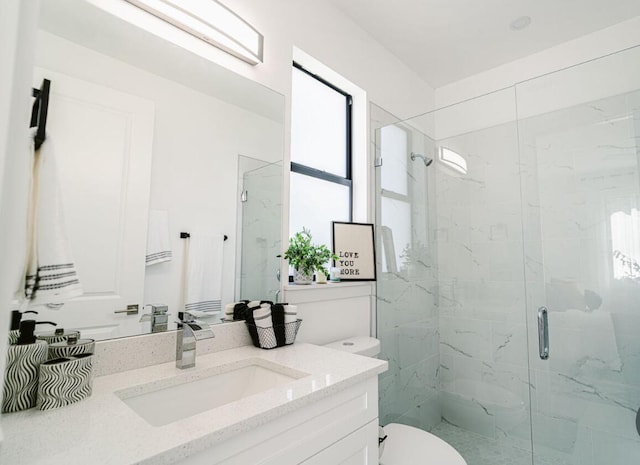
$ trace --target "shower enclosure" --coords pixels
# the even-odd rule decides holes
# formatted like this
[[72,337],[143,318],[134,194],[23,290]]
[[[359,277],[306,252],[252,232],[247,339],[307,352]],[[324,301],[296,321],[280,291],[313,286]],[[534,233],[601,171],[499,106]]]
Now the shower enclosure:
[[[637,424],[640,396],[640,47],[534,79],[484,96],[400,122],[377,107],[372,109],[377,164],[376,175],[376,216],[379,277],[377,292],[377,333],[390,368],[380,379],[380,422],[400,422],[427,429],[452,444],[471,465],[523,464],[628,465],[640,462],[640,433]],[[435,160],[428,167],[424,158]]]
[[270,162],[250,157],[238,155],[238,171],[239,175],[237,196],[238,200],[237,235],[240,239],[236,258],[240,271],[237,277],[236,289],[237,289],[236,299],[258,300],[263,299],[277,300],[279,289],[279,274],[281,245],[282,197],[282,162]]

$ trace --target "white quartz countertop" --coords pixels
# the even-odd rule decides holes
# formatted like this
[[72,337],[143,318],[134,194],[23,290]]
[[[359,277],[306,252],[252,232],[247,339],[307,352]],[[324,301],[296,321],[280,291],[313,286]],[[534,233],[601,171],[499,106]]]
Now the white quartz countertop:
[[[250,346],[199,356],[195,368],[180,371],[172,362],[96,378],[93,385],[93,396],[78,403],[55,410],[45,411],[35,409],[2,415],[2,425],[5,436],[0,448],[0,465],[64,465],[87,464],[95,465],[170,464],[234,436],[265,424],[269,421],[315,402],[385,371],[388,365],[385,361],[354,355],[304,343],[296,344],[272,350],[264,350]],[[247,363],[247,359],[258,359],[263,364],[274,363],[296,371],[310,374],[288,384],[265,391],[163,426],[154,427],[141,418],[122,401],[115,392],[150,383],[161,384],[169,378],[190,374],[222,372]]]

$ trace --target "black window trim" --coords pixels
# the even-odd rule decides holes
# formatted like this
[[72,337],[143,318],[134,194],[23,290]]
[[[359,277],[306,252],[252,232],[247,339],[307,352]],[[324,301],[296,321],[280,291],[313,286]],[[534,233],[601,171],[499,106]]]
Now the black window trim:
[[293,61],[293,67],[301,71],[335,91],[346,97],[345,99],[346,123],[346,176],[344,177],[320,170],[298,163],[291,161],[289,171],[349,187],[349,222],[353,221],[353,190],[352,167],[352,106],[353,100],[351,95],[316,74],[311,72],[295,61]]

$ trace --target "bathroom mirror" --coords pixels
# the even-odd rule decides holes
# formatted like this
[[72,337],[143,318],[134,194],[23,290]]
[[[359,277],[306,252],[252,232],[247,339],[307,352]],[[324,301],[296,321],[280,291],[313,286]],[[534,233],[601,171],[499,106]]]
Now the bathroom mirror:
[[[278,265],[274,260],[281,243],[283,127],[284,96],[118,18],[98,7],[99,1],[58,0],[54,2],[42,2],[33,83],[36,88],[44,78],[52,80],[47,131],[47,154],[55,150],[68,235],[84,293],[57,310],[39,306],[38,320],[54,320],[60,327],[81,329],[83,337],[102,339],[150,333],[151,323],[139,319],[151,310],[146,304],[165,303],[169,309],[169,330],[188,299],[188,255],[202,238],[215,236],[219,247],[213,280],[217,283],[207,297],[224,304],[242,298],[274,298],[279,287],[276,276]],[[171,259],[145,267],[148,234],[156,238],[166,233]],[[241,193],[248,191],[253,203],[241,202]],[[220,322],[220,315],[205,319],[210,323]],[[191,263],[201,259],[192,252]],[[190,235],[189,240],[179,237],[184,232]],[[136,8],[122,1],[124,8]],[[150,215],[161,221],[149,221]]]

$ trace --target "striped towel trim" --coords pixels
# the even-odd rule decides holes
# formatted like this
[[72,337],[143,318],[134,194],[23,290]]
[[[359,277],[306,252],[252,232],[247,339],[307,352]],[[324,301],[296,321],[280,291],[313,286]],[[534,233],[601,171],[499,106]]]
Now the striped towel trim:
[[159,252],[146,255],[146,265],[148,265],[172,260],[172,251],[162,251],[164,252]]
[[213,300],[211,301],[207,301],[190,303],[185,305],[185,310],[187,311],[194,310],[208,312],[218,312],[222,311],[222,307],[221,300]]
[[272,317],[271,313],[268,313],[268,314],[261,316],[255,317],[254,315],[254,320],[256,321],[263,320],[268,318],[271,319]]
[[25,296],[30,300],[38,296],[38,292],[52,291],[59,290],[72,286],[79,285],[79,280],[73,263],[56,265],[48,265],[39,267],[35,275],[27,275],[25,281]]

